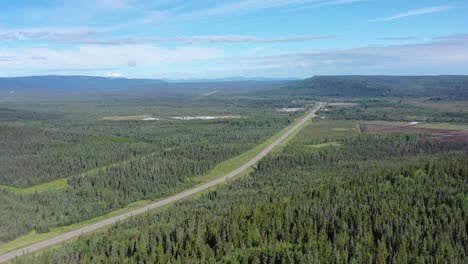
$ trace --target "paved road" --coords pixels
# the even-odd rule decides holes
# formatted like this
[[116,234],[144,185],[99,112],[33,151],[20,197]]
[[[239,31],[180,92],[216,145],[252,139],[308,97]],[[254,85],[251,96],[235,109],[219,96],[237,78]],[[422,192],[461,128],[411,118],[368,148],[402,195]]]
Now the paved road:
[[299,122],[268,146],[252,159],[237,169],[217,179],[200,186],[177,194],[162,200],[134,210],[93,224],[73,231],[68,232],[58,236],[21,248],[0,256],[0,262],[5,262],[19,256],[52,246],[80,235],[81,234],[97,230],[98,229],[115,223],[118,221],[146,212],[149,210],[160,207],[187,197],[210,188],[224,182],[233,177],[241,173],[253,165],[265,156],[307,121],[314,117],[316,113],[322,105],[320,102],[320,105],[311,111]]

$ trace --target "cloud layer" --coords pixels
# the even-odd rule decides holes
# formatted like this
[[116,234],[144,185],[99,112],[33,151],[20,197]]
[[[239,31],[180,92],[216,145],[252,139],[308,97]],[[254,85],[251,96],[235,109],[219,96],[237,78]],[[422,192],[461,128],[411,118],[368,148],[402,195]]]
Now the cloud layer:
[[233,68],[260,68],[267,72],[301,72],[305,76],[316,74],[358,74],[387,74],[389,70],[396,74],[406,75],[409,71],[420,74],[441,74],[440,69],[451,69],[454,73],[465,74],[468,70],[468,35],[453,35],[436,38],[429,42],[418,44],[396,45],[352,48],[346,49],[335,49],[307,51],[269,56],[254,56],[238,58],[225,58],[221,63]]
[[336,36],[329,35],[309,36],[280,37],[274,38],[261,38],[256,36],[246,35],[223,35],[201,36],[187,36],[165,37],[146,37],[142,38],[128,37],[112,38],[94,37],[100,34],[95,31],[83,29],[63,30],[36,29],[26,31],[22,30],[16,31],[8,31],[4,32],[0,31],[0,41],[31,40],[36,40],[63,43],[78,44],[101,44],[105,45],[112,44],[129,44],[152,43],[182,43],[186,44],[213,43],[271,43],[294,42],[300,42],[336,38]]
[[[150,45],[119,45],[115,46],[85,45],[78,48],[55,49],[45,48],[25,48],[12,50],[0,49],[0,67],[4,69],[79,69],[88,68],[101,69],[106,73],[111,69],[133,68],[137,69],[153,69],[156,76],[162,72],[169,73],[185,69],[181,75],[207,74],[219,71],[229,72],[249,76],[249,71],[254,70],[256,75],[262,72],[266,76],[286,76],[296,72],[295,76],[307,76],[315,74],[333,74],[337,72],[353,74],[385,74],[389,69],[398,74],[404,74],[409,70],[422,70],[432,69],[436,71],[441,68],[457,69],[461,72],[468,71],[468,35],[453,35],[436,38],[429,42],[418,44],[396,45],[352,48],[344,49],[322,49],[263,56],[234,56],[219,48],[195,47],[163,48]],[[157,69],[164,66],[164,70]],[[211,62],[206,66],[207,61]]]
[[148,45],[125,45],[113,46],[91,45],[86,45],[75,48],[63,48],[59,49],[45,48],[34,48],[0,49],[0,57],[9,58],[8,62],[0,60],[0,67],[5,68],[30,68],[47,69],[70,68],[88,68],[135,67],[151,67],[173,63],[194,63],[198,60],[203,60],[222,57],[225,53],[221,50],[216,48],[198,47],[182,47],[170,49]]

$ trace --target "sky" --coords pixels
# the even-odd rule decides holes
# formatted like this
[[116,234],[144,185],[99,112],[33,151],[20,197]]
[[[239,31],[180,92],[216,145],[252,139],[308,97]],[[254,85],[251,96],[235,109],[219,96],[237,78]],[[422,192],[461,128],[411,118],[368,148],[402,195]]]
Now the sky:
[[0,76],[55,75],[84,75],[133,78],[166,78],[171,79],[222,78],[235,76],[277,78],[291,77],[304,78],[316,75],[380,74],[401,75],[468,74],[468,1],[406,0],[242,0],[238,1],[206,0],[189,1],[175,0],[155,0],[151,1],[131,0],[0,0]]

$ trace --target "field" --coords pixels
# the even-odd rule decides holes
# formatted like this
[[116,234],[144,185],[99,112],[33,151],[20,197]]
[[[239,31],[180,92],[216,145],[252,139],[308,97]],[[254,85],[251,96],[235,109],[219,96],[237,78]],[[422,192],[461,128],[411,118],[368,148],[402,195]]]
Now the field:
[[[377,98],[349,98],[357,105],[332,105],[328,104],[327,111],[322,111],[321,115],[327,118],[350,120],[377,121],[398,122],[422,122],[426,124],[437,123],[450,123],[450,125],[466,125],[468,122],[468,111],[466,111],[466,105],[468,105],[468,101],[464,100],[458,101],[448,100],[447,107],[438,107],[440,103],[429,101],[424,98],[418,98],[404,99],[396,97],[379,97]],[[454,103],[453,107],[450,107],[450,103]]]
[[314,123],[302,130],[291,142],[295,143],[308,146],[327,146],[327,144],[323,145],[325,143],[335,142],[338,140],[342,140],[351,136],[359,134],[358,123],[357,121],[351,120],[342,121],[340,120],[325,120],[317,119]]
[[229,115],[225,115],[223,116],[183,116],[169,117],[169,119],[180,120],[206,120],[223,119],[236,119],[241,118],[241,116]]
[[353,107],[358,105],[357,103],[353,103],[339,102],[331,102],[327,103],[327,106],[331,106],[346,107]]
[[444,141],[463,142],[468,141],[468,130],[457,130],[443,129],[427,128],[411,126],[395,126],[387,125],[365,124],[361,124],[360,127],[362,132],[375,134],[378,133],[408,133],[427,134],[431,139],[439,141]]
[[101,118],[104,120],[117,121],[125,121],[132,120],[136,121],[145,119],[150,117],[150,115],[136,115],[132,116],[113,116],[105,117]]

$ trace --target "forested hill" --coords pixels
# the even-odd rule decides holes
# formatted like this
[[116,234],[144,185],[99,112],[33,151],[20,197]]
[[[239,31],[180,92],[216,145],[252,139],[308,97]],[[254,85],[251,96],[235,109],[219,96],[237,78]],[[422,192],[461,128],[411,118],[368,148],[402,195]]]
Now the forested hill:
[[339,96],[355,97],[398,96],[445,96],[464,97],[468,96],[468,76],[444,75],[438,76],[317,76],[293,83],[276,91],[277,94],[288,94],[318,96]]

